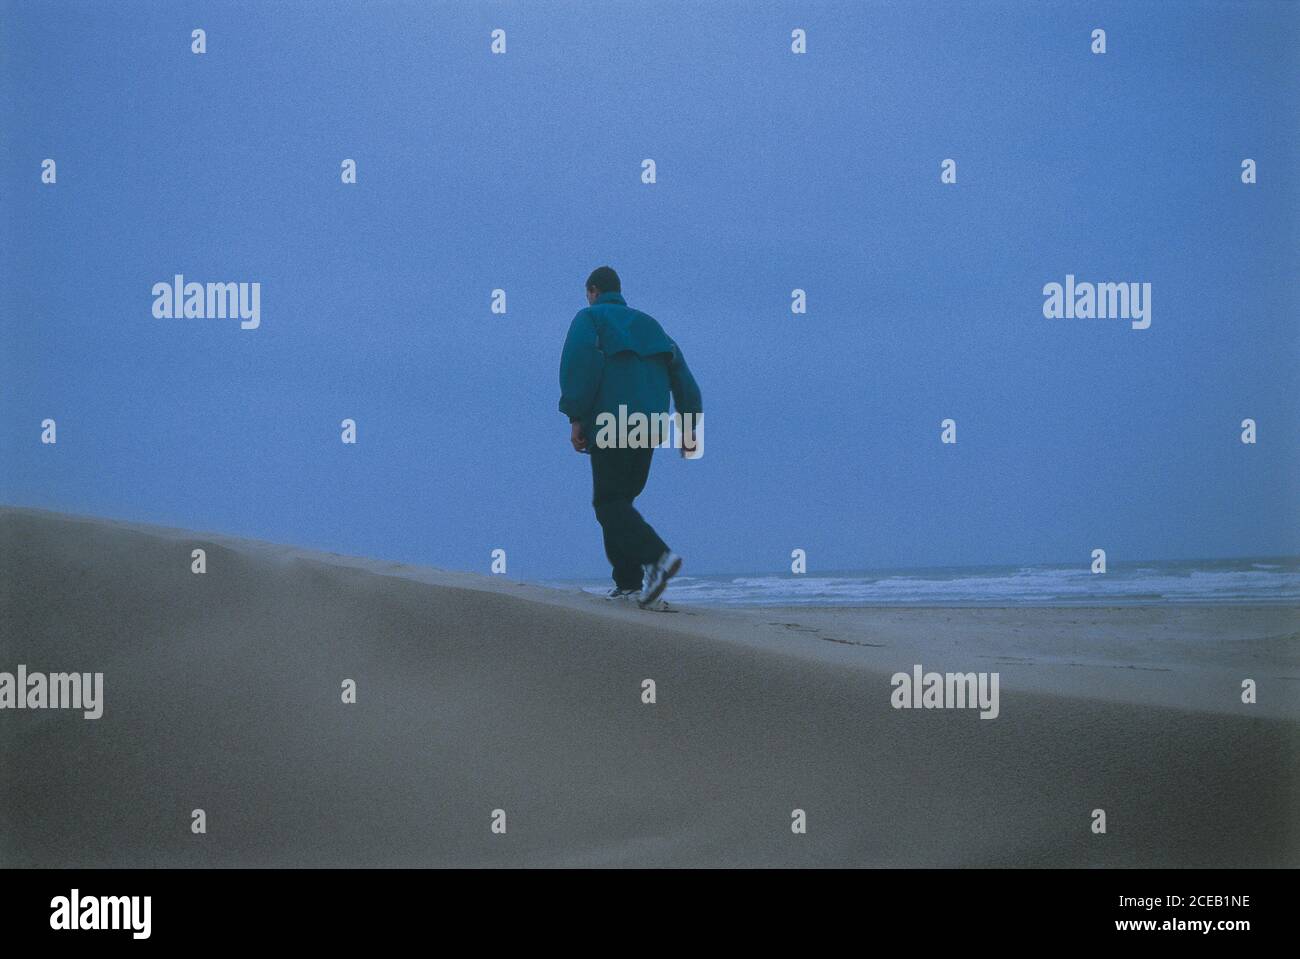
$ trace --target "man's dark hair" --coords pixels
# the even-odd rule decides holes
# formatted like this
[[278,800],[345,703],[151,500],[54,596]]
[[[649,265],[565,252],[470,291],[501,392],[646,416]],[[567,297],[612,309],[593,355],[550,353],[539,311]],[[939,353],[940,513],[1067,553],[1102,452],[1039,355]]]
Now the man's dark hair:
[[620,278],[613,268],[606,266],[601,266],[592,272],[585,283],[588,289],[594,288],[600,293],[621,292]]

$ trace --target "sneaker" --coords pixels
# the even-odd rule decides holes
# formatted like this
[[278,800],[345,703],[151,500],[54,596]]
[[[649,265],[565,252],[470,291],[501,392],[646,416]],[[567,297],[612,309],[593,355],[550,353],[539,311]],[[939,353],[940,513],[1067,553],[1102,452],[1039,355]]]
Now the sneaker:
[[682,564],[681,557],[668,550],[653,564],[644,565],[645,575],[644,585],[637,603],[643,608],[651,606],[663,593],[669,580],[678,573]]
[[639,597],[640,591],[636,589],[626,589],[614,587],[606,594],[605,599],[612,601],[619,600],[627,600]]

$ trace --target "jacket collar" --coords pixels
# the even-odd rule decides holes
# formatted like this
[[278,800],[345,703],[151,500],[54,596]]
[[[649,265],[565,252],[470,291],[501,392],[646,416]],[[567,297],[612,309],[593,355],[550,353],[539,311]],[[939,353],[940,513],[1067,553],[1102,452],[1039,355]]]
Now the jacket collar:
[[620,292],[604,292],[599,294],[595,301],[595,305],[606,303],[614,303],[620,305],[626,306],[626,303]]

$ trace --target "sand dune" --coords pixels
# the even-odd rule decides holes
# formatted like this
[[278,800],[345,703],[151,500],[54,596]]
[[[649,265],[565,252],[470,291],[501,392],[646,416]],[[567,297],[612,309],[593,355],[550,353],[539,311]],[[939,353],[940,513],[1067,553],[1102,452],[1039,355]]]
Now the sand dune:
[[[687,866],[1197,866],[1298,865],[1296,757],[1300,734],[1297,610],[1280,608],[809,610],[640,612],[581,594],[218,536],[7,507],[0,510],[0,670],[103,672],[103,717],[90,721],[74,710],[0,710],[0,866]],[[893,709],[889,675],[918,663],[936,670],[997,670],[1001,677],[999,718],[983,721],[973,709]],[[1258,681],[1259,704],[1240,703],[1242,677]],[[207,573],[190,572],[192,548],[207,550]],[[1107,834],[1091,833],[1091,811],[1106,810]],[[207,834],[190,832],[193,809],[206,811]],[[792,809],[806,811],[807,834],[791,832]],[[343,680],[356,680],[357,703],[341,702]],[[644,679],[655,680],[657,703],[641,702]],[[506,811],[506,834],[490,830],[496,809]]]

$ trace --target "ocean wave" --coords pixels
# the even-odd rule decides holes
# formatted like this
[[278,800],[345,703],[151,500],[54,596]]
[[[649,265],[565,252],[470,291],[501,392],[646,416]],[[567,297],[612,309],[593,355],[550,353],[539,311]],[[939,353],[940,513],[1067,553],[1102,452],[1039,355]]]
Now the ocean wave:
[[[816,575],[766,574],[678,577],[671,586],[670,600],[685,604],[720,605],[895,605],[899,606],[1151,604],[1165,602],[1227,603],[1300,603],[1300,560],[1286,563],[1214,561],[1201,564],[1183,562],[1114,568],[1104,574],[1093,574],[1087,566],[1010,567],[1002,569],[970,569],[891,571]],[[593,592],[606,590],[608,586],[592,587]]]

